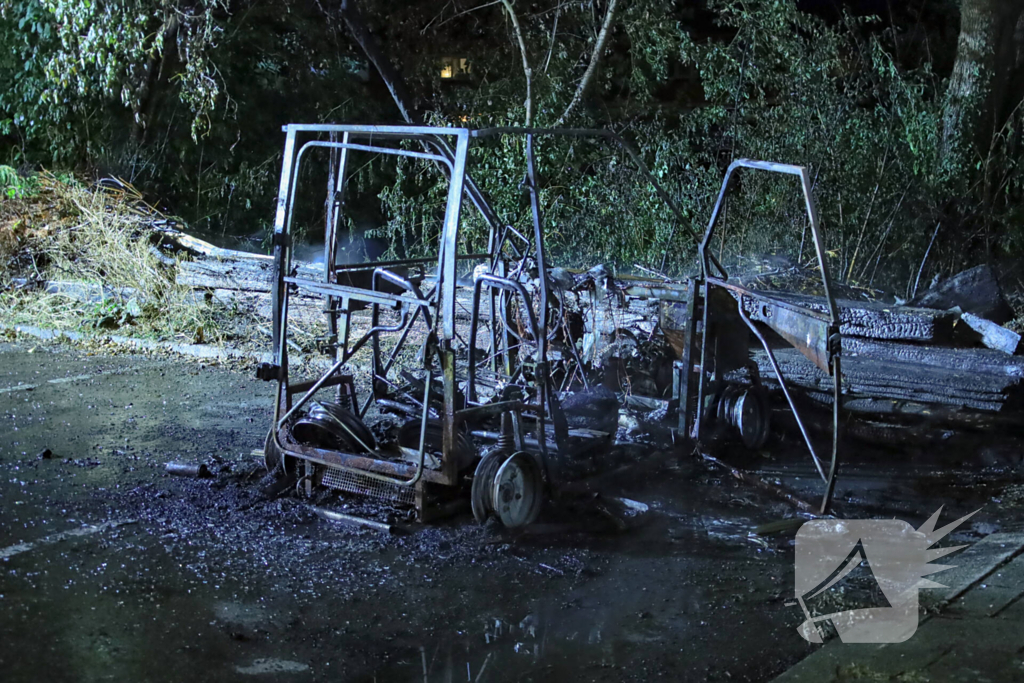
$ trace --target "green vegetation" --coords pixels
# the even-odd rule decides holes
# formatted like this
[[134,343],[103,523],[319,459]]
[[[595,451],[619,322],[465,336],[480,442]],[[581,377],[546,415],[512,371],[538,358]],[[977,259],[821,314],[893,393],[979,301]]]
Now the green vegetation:
[[[45,173],[33,178],[31,195],[6,201],[0,207],[0,287],[0,315],[6,324],[29,323],[55,329],[105,329],[149,337],[170,338],[191,343],[227,337],[236,326],[226,324],[228,310],[195,295],[191,288],[175,284],[173,269],[167,268],[151,245],[148,229],[154,214],[130,188],[91,187]],[[67,283],[66,289],[42,290],[47,282]]]
[[[553,251],[573,266],[603,261],[660,268],[679,273],[693,268],[693,246],[685,227],[703,230],[725,167],[736,157],[764,158],[809,166],[835,274],[848,282],[889,286],[906,295],[930,244],[923,281],[982,260],[1016,259],[1024,245],[1020,211],[1024,65],[1020,3],[932,0],[881,18],[858,14],[859,2],[846,3],[846,11],[814,14],[798,9],[796,0],[610,1],[516,3],[479,1],[386,3],[378,0],[307,3],[141,0],[114,3],[71,0],[9,0],[0,11],[0,80],[11,85],[0,94],[0,180],[8,198],[26,191],[12,168],[32,164],[123,177],[206,232],[259,233],[270,220],[279,167],[280,125],[289,121],[390,122],[401,120],[476,127],[510,125],[611,127],[632,142],[693,224],[676,230],[651,189],[637,180],[624,156],[566,140],[539,145],[544,207]],[[397,254],[428,250],[436,233],[442,187],[413,163],[375,160],[358,168],[352,205]],[[805,262],[810,254],[798,190],[789,180],[746,174],[715,248],[725,255],[780,252]],[[477,152],[472,169],[505,219],[524,225],[530,216],[521,189],[524,149],[509,139]],[[482,244],[481,225],[469,225],[470,248]],[[377,196],[385,201],[383,213],[367,208]]]
[[26,178],[21,177],[14,168],[4,165],[0,165],[0,194],[9,199],[20,199],[25,198],[34,194],[38,187],[38,179],[34,176],[30,176]]

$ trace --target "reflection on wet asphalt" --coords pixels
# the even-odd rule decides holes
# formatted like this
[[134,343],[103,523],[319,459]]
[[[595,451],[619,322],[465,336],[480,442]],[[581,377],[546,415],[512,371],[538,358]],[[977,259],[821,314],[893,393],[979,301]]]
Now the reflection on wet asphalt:
[[[793,595],[792,536],[752,537],[752,527],[792,515],[792,510],[684,457],[663,458],[640,474],[618,474],[608,492],[648,503],[650,511],[626,518],[630,529],[616,533],[589,511],[572,530],[573,502],[545,512],[537,526],[519,535],[474,523],[469,515],[393,536],[324,522],[297,496],[270,499],[261,492],[268,481],[251,451],[260,447],[270,418],[272,386],[250,379],[250,373],[161,358],[105,357],[4,346],[1,353],[0,440],[0,676],[3,681],[296,681],[319,680],[389,681],[642,680],[767,680],[814,649],[795,632],[802,615],[784,604]],[[344,498],[325,503],[403,525],[407,514]],[[168,461],[207,462],[216,475],[208,480],[167,476],[163,468]],[[971,500],[942,488],[917,494],[966,508]],[[856,499],[856,483],[842,494]]]

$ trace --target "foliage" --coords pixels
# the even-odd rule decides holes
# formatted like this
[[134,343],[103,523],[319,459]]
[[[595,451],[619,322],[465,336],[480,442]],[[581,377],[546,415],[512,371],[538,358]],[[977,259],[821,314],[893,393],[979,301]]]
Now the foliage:
[[[208,127],[209,116],[220,90],[208,55],[219,29],[213,15],[225,2],[214,0],[188,7],[173,7],[161,0],[125,0],[121,2],[84,2],[80,0],[7,0],[0,8],[0,42],[5,48],[0,65],[0,76],[13,86],[0,94],[0,108],[8,117],[0,120],[0,133],[9,134],[16,129],[23,147],[37,144],[48,151],[52,162],[64,163],[99,153],[97,148],[122,129],[103,117],[116,102],[132,113],[127,128],[144,125],[143,99],[148,96],[164,55],[185,54],[185,67],[174,79],[178,98],[189,107],[193,137]],[[165,37],[174,40],[174,44],[164,45]],[[173,20],[174,32],[167,31]]]
[[[538,142],[538,163],[546,183],[542,196],[550,247],[569,266],[604,261],[659,269],[664,260],[674,272],[694,269],[691,232],[702,233],[729,162],[745,157],[804,165],[810,168],[831,270],[842,281],[898,285],[901,295],[923,256],[937,222],[948,228],[931,254],[934,270],[955,270],[982,248],[975,233],[955,230],[983,207],[969,198],[977,195],[978,168],[943,152],[941,136],[945,93],[928,60],[901,65],[890,37],[877,18],[841,15],[829,21],[799,10],[794,0],[708,1],[707,8],[715,18],[713,30],[686,29],[684,18],[663,3],[631,4],[590,107],[576,114],[571,126],[612,126],[635,143],[652,171],[679,204],[688,224],[677,227],[657,196],[620,152],[570,140]],[[722,258],[779,253],[807,263],[814,255],[800,190],[792,178],[745,171],[726,208],[713,248]],[[524,74],[508,66],[518,64],[515,42],[509,36],[473,67],[482,73],[472,92],[442,93],[435,98],[434,122],[478,126],[518,125],[523,119]],[[552,22],[542,13],[520,18],[528,39],[530,62],[547,64],[543,72],[534,67],[533,91],[539,125],[552,121],[571,96],[587,48],[585,40],[551,42]],[[503,219],[523,229],[531,219],[522,189],[524,152],[521,143],[507,142],[477,152],[471,168]],[[402,240],[407,198],[399,201],[398,184],[383,195],[392,217],[381,233]],[[425,205],[442,207],[444,193],[421,185],[414,190],[401,180],[419,215]],[[994,159],[1005,192],[1018,187],[1015,159],[1007,154]],[[561,10],[579,36],[587,36],[589,6]],[[699,83],[699,93],[687,92],[689,108],[664,96],[667,81],[682,91]],[[482,242],[482,224],[470,222],[469,239]],[[1003,246],[1012,247],[1013,232],[1006,231]],[[549,60],[543,47],[555,45]],[[610,111],[595,109],[598,100]]]
[[0,193],[8,199],[21,199],[32,196],[38,190],[38,178],[34,176],[22,177],[14,168],[4,165],[0,165]]
[[362,101],[353,95],[363,78],[348,46],[338,46],[337,26],[324,22],[323,11],[305,2],[266,3],[213,0],[93,2],[78,0],[6,0],[0,7],[0,80],[12,86],[0,92],[0,150],[12,165],[25,162],[100,170],[105,174],[121,176],[178,208],[197,228],[221,231],[229,224],[251,224],[250,233],[267,221],[279,169],[280,125],[289,121],[360,116]]
[[[844,280],[898,285],[902,293],[934,234],[939,235],[926,272],[951,271],[965,261],[1023,249],[1019,131],[1020,111],[983,155],[944,154],[941,136],[946,97],[950,24],[916,25],[916,34],[877,19],[838,13],[823,17],[800,10],[795,0],[707,0],[703,3],[621,2],[599,73],[565,125],[611,127],[630,141],[682,210],[685,222],[679,226],[621,151],[566,138],[537,141],[542,203],[552,252],[568,266],[606,262],[680,272],[693,269],[693,232],[703,232],[725,168],[735,158],[754,157],[809,166],[834,275]],[[206,232],[266,235],[279,171],[280,125],[292,121],[395,122],[397,111],[338,17],[337,4],[211,0],[6,0],[0,7],[0,93],[0,159],[13,167],[28,162],[98,170],[144,187]],[[431,124],[478,127],[520,125],[525,121],[526,80],[519,43],[505,3],[358,0],[363,12],[412,92],[417,111]],[[510,3],[525,40],[535,126],[557,122],[587,69],[607,1]],[[446,192],[444,181],[418,161],[366,158],[349,182],[357,232],[366,226],[396,254],[428,253],[434,248]],[[731,199],[714,249],[723,256],[780,252],[806,263],[812,255],[799,194],[791,179],[746,172]],[[507,137],[476,148],[471,169],[504,221],[525,230],[530,224],[522,141]],[[467,208],[466,251],[480,249],[487,240],[482,222]],[[443,80],[439,65],[451,56],[469,59],[464,79]],[[323,220],[323,207],[315,204],[298,222],[312,232]],[[311,155],[304,180],[322,177],[325,159]]]
[[[743,156],[808,166],[813,177],[815,197],[833,261],[831,270],[844,280],[872,281],[879,267],[905,265],[891,261],[914,234],[904,228],[921,229],[909,216],[933,217],[939,211],[932,198],[940,196],[951,177],[940,161],[939,140],[941,102],[930,87],[928,72],[900,70],[878,35],[869,32],[871,20],[846,17],[833,25],[798,10],[794,2],[745,2],[744,6],[717,2],[721,24],[735,31],[732,41],[700,44],[684,39],[680,47],[682,58],[698,66],[707,104],[682,120],[683,143],[690,152],[689,165],[710,168]],[[806,215],[795,181],[748,170],[737,195],[730,204],[717,249],[759,253],[784,252],[803,260],[814,255],[805,231]]]

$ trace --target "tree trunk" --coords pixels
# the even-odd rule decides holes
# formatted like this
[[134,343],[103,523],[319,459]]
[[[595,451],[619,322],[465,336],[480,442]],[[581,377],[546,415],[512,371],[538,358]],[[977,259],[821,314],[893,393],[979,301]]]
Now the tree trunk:
[[1018,43],[1018,23],[1023,15],[1020,0],[963,0],[961,7],[961,26],[956,59],[947,92],[948,99],[943,122],[943,146],[945,153],[963,155],[962,162],[974,161],[972,150],[983,160],[987,155],[992,138],[1002,127],[1020,100],[1021,93],[1011,89],[1024,44]]

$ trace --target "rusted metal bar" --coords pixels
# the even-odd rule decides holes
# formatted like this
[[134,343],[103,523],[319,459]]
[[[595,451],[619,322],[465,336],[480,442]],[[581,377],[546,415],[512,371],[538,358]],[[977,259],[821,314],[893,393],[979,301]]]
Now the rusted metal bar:
[[833,360],[833,367],[834,379],[833,388],[834,394],[833,399],[832,450],[828,478],[820,509],[820,514],[825,514],[830,508],[834,491],[836,478],[838,474],[838,452],[840,437],[840,410],[842,398],[841,389],[841,356],[836,356]]
[[317,507],[312,507],[313,511],[321,518],[330,521],[365,527],[392,534],[394,529],[391,525],[376,521],[332,511]]

